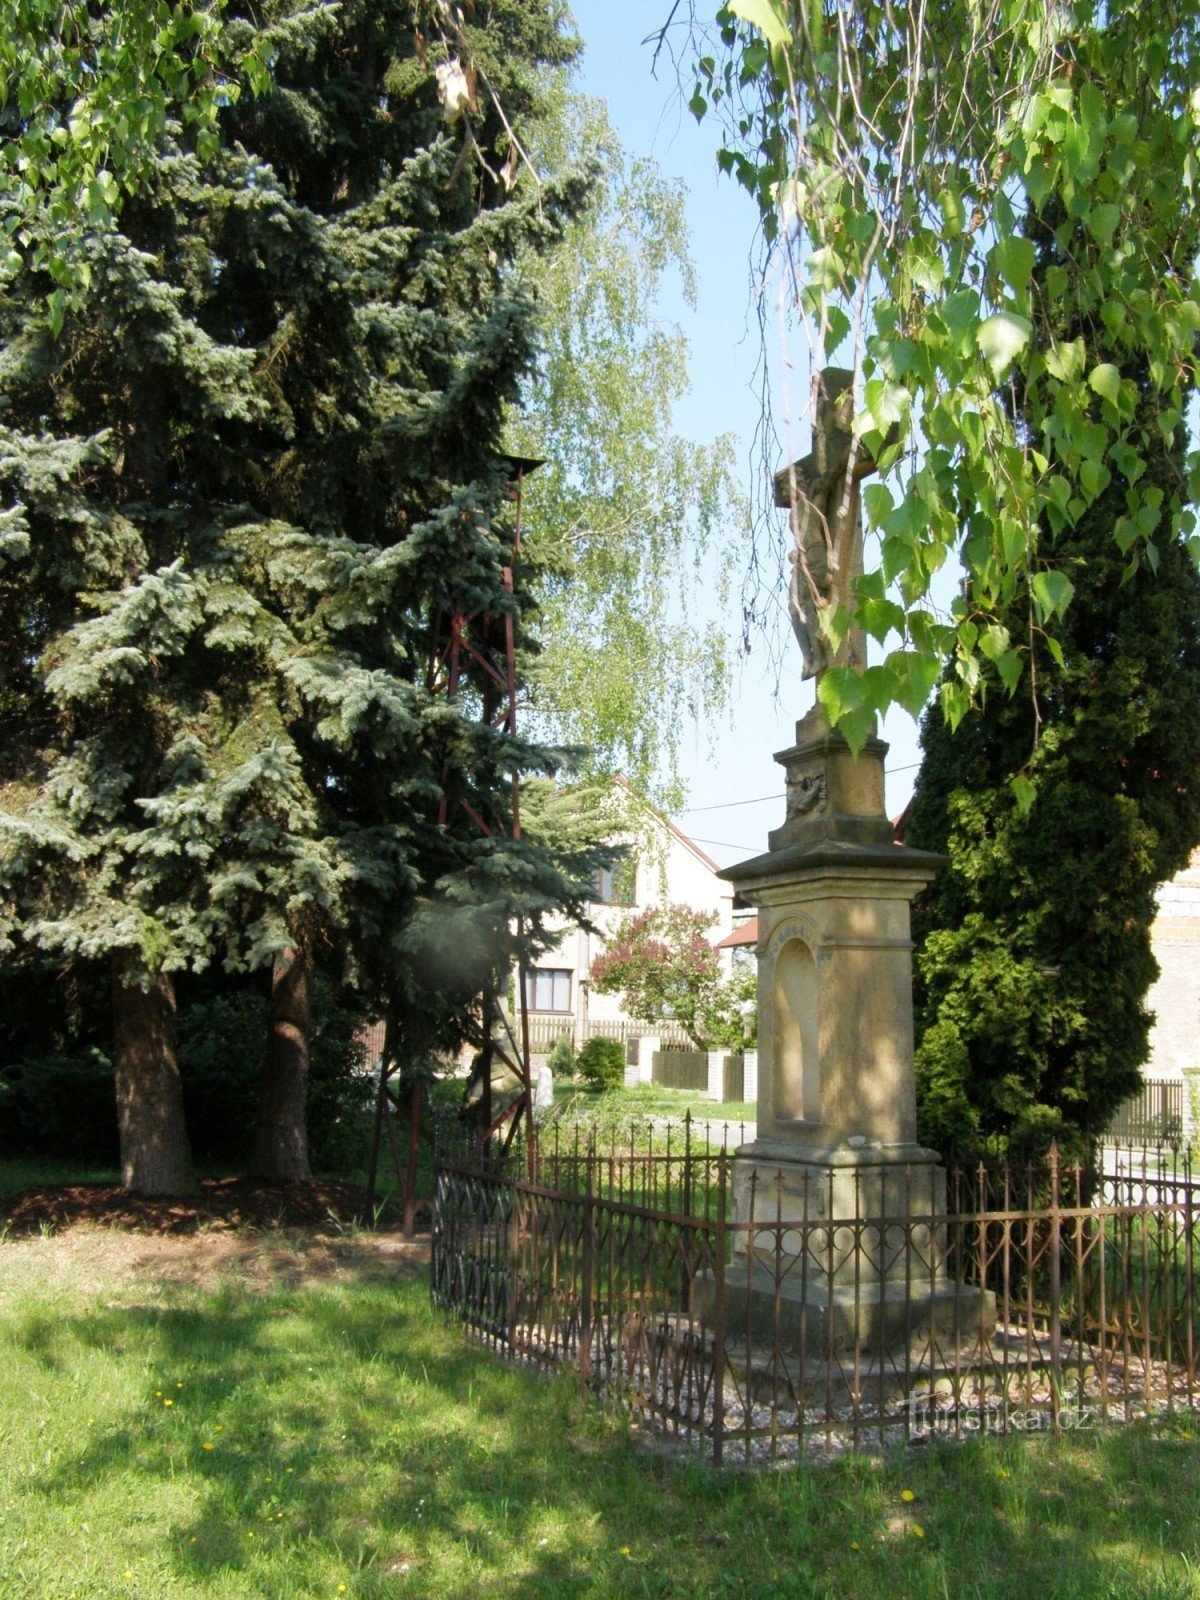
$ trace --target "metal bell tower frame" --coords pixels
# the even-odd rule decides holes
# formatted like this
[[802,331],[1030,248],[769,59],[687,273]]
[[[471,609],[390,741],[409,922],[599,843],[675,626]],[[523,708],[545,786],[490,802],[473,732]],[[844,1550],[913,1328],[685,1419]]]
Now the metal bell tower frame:
[[[481,609],[463,613],[441,605],[434,613],[426,683],[430,692],[455,702],[465,688],[473,689],[481,707],[481,722],[504,736],[517,736],[517,693],[515,621],[511,606],[499,618]],[[496,992],[484,992],[477,998],[481,1032],[482,1126],[477,1146],[498,1137],[506,1153],[523,1125],[529,1177],[536,1177],[527,970],[522,962],[518,971],[515,1029]],[[431,1138],[421,1078],[404,1078],[405,1063],[398,1060],[391,1015],[385,1021],[367,1185],[367,1210],[373,1212],[385,1137],[402,1199],[404,1231],[411,1234],[417,1213],[431,1198],[417,1195],[420,1144]],[[514,541],[502,574],[504,592],[515,595],[515,572],[521,550],[524,479],[543,463],[537,459],[508,457],[511,474],[509,496],[515,505]],[[489,838],[501,833],[521,837],[520,777],[513,772],[509,826],[498,817],[486,818],[463,797],[458,803],[472,824]],[[491,1096],[492,1067],[497,1057],[514,1075],[520,1084],[515,1098],[495,1114]],[[448,822],[451,804],[444,787],[436,816],[440,826]]]

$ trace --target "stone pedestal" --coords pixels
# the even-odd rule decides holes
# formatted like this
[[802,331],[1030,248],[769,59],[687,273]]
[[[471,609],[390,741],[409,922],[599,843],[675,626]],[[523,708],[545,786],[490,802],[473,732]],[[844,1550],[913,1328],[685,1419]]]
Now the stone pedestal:
[[819,1163],[852,1140],[905,1161],[915,1156],[915,1120],[910,901],[944,864],[943,857],[895,844],[884,809],[883,756],[887,747],[873,737],[858,758],[816,711],[797,726],[797,746],[776,756],[788,772],[789,811],[785,824],[770,835],[770,851],[725,871],[742,900],[758,906],[759,1138],[806,1161],[811,1152]]
[[816,709],[798,725],[795,746],[777,756],[787,773],[788,810],[784,824],[769,835],[770,850],[721,874],[735,884],[740,899],[758,907],[759,1047],[757,1138],[734,1156],[731,1221],[757,1228],[734,1233],[743,1255],[726,1274],[729,1317],[761,1332],[803,1309],[809,1339],[876,1345],[901,1337],[962,1336],[995,1320],[986,1296],[957,1294],[944,1275],[944,1240],[929,1219],[945,1213],[945,1177],[936,1153],[916,1143],[910,914],[910,901],[944,864],[943,857],[895,844],[884,806],[884,744],[873,736],[857,757]]

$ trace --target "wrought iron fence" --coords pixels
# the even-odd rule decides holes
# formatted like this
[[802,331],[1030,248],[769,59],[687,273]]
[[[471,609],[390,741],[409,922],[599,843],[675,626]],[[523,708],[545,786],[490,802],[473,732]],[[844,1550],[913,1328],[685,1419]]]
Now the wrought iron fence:
[[886,1206],[867,1185],[850,1198],[833,1183],[749,1168],[682,1129],[671,1144],[643,1128],[620,1138],[549,1141],[530,1180],[518,1157],[442,1148],[437,1155],[433,1247],[433,1297],[497,1347],[535,1366],[571,1369],[589,1391],[622,1405],[644,1425],[666,1431],[722,1460],[766,1460],[944,1434],[1070,1429],[1197,1408],[1197,1221],[1200,1187],[1187,1161],[1149,1155],[1100,1168],[978,1169],[931,1178],[928,1168],[901,1175]]

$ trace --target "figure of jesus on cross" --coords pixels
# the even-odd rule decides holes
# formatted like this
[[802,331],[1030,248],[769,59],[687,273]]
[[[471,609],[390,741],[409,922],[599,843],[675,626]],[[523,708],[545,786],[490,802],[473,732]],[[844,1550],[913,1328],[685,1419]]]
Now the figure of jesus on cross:
[[863,571],[863,537],[858,484],[876,470],[876,464],[853,431],[853,372],[829,366],[814,377],[813,448],[809,455],[775,475],[775,503],[790,510],[793,541],[788,612],[804,658],[803,678],[819,678],[831,665],[848,666],[860,673],[866,666],[865,637],[851,619],[836,650],[822,624],[822,614],[834,615],[843,606],[852,620],[855,609],[854,583]]

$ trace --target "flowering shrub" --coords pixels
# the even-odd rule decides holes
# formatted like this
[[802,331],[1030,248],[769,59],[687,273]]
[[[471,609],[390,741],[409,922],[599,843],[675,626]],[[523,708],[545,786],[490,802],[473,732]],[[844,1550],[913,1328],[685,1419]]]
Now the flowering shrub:
[[716,923],[716,916],[683,905],[669,905],[635,913],[623,918],[614,930],[607,950],[594,961],[589,976],[598,993],[624,993],[624,1009],[634,1018],[647,1021],[673,1019],[681,1025],[698,1048],[706,1048],[709,1017],[723,989],[718,955],[704,934]]

